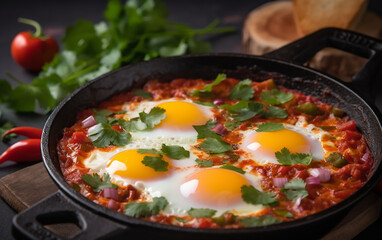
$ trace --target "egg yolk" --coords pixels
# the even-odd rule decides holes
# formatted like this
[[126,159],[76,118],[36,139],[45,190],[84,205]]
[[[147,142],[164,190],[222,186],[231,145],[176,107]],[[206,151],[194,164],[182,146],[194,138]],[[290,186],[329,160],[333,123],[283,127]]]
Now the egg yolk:
[[220,168],[212,168],[208,169],[204,169],[186,176],[186,180],[180,187],[181,194],[185,197],[190,199],[196,203],[200,204],[207,207],[226,207],[231,206],[241,201],[241,187],[248,184],[247,180],[245,179],[243,175],[234,171]]
[[254,151],[260,151],[272,155],[276,152],[280,151],[284,147],[288,149],[292,153],[309,153],[310,147],[308,140],[302,135],[292,130],[286,129],[281,130],[268,132],[256,132],[250,141],[251,143],[246,147]]
[[[146,180],[155,179],[162,176],[166,175],[169,171],[156,171],[152,168],[145,165],[142,162],[145,156],[158,157],[158,155],[152,154],[141,154],[137,152],[137,149],[130,149],[132,150],[127,150],[119,153],[115,155],[107,165],[107,170],[110,174],[114,174],[119,176],[133,179]],[[167,169],[171,168],[170,167],[170,162],[167,158],[163,156],[163,160],[169,163]]]
[[173,101],[169,102],[165,102],[156,106],[165,109],[166,118],[156,127],[168,128],[174,130],[192,130],[194,125],[203,125],[209,120],[205,113],[197,106],[193,104],[188,102],[178,101]]

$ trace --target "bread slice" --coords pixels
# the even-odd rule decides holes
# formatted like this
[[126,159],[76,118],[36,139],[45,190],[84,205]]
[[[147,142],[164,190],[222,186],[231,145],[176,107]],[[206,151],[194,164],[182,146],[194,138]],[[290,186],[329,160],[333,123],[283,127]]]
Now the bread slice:
[[366,9],[368,0],[293,0],[293,7],[295,20],[299,34],[302,36],[326,27],[336,27],[346,29],[352,29],[357,25]]

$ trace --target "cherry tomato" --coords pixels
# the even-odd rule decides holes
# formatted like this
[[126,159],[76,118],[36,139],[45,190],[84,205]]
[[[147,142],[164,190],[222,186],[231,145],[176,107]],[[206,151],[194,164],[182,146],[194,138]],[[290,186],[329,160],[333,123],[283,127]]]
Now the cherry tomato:
[[59,49],[58,45],[55,39],[51,37],[42,35],[41,29],[40,25],[36,22],[32,20],[28,19],[20,18],[19,21],[33,26],[37,29],[35,33],[27,32],[21,32],[15,36],[12,42],[11,47],[11,51],[13,59],[21,66],[26,69],[32,71],[36,72],[40,71],[45,63],[52,61],[52,60]]

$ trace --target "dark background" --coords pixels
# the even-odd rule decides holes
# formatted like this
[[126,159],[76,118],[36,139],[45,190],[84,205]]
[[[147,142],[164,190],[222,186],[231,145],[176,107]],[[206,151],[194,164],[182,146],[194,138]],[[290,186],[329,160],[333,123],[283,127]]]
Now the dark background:
[[[97,23],[103,20],[103,12],[108,1],[82,0],[48,1],[39,0],[15,0],[2,2],[0,9],[0,78],[6,78],[6,72],[27,83],[31,82],[34,75],[24,70],[13,61],[10,52],[11,41],[16,34],[22,31],[33,29],[16,21],[18,17],[30,18],[36,20],[42,25],[44,32],[54,37],[58,40],[63,36],[66,26],[73,24],[77,19],[85,19]],[[213,52],[243,52],[241,45],[241,28],[246,15],[255,8],[268,1],[264,0],[198,0],[188,1],[166,0],[165,3],[170,13],[169,20],[184,23],[196,28],[200,28],[205,26],[216,18],[220,18],[221,26],[234,26],[238,29],[235,33],[210,37]],[[18,126],[32,126],[42,128],[48,115],[41,115],[30,113],[16,113],[1,106],[0,108],[3,112],[2,121],[7,120]],[[11,221],[15,213],[0,197],[0,239],[13,239],[11,232]],[[358,235],[356,239],[381,239],[382,233],[382,216],[380,219],[362,233]],[[28,163],[17,164],[8,162],[0,165],[0,178],[32,164]],[[382,0],[370,0],[368,8],[382,16]],[[378,108],[382,111],[382,90],[376,102]],[[9,146],[0,142],[0,154]],[[21,139],[19,138],[12,141],[11,143]]]

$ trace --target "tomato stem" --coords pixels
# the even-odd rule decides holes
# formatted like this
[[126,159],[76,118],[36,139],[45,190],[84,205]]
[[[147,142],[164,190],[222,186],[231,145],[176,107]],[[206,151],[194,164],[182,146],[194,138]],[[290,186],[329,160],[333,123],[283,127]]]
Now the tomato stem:
[[39,23],[33,20],[24,18],[18,18],[18,21],[21,23],[27,24],[32,26],[35,27],[36,30],[34,34],[33,33],[33,37],[37,38],[42,37],[42,29]]

